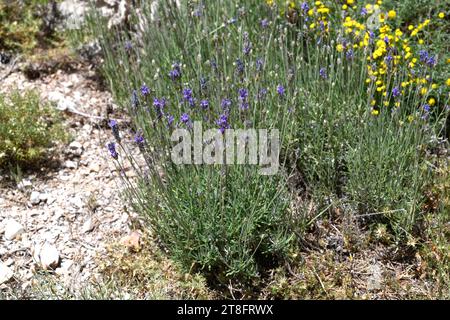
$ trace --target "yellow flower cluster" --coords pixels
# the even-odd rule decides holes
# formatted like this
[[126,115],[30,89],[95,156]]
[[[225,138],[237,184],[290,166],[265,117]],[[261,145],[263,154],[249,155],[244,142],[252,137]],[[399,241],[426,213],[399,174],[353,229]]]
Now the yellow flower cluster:
[[[414,70],[421,62],[419,55],[419,51],[424,48],[424,40],[418,36],[432,22],[429,18],[416,26],[410,25],[403,31],[396,27],[395,21],[398,13],[394,10],[383,10],[383,0],[377,0],[370,3],[366,1],[343,0],[342,12],[336,15],[344,17],[341,24],[331,26],[330,20],[330,9],[332,5],[328,8],[326,0],[316,1],[297,0],[288,2],[290,8],[297,8],[299,13],[308,23],[308,28],[314,33],[331,35],[331,27],[333,27],[333,35],[338,34],[340,38],[347,39],[342,43],[337,43],[335,48],[338,53],[345,53],[351,50],[361,50],[367,57],[367,77],[366,82],[369,87],[374,89],[373,97],[370,104],[374,107],[374,115],[378,114],[379,106],[391,106],[399,107],[401,102],[400,97],[405,94],[405,90],[416,90],[430,106],[436,105],[436,98],[431,96],[440,85],[431,81],[431,76],[424,76],[418,77]],[[445,18],[445,14],[441,12],[436,16],[441,19]],[[393,99],[392,89],[396,87],[395,95],[398,99]],[[450,79],[446,79],[446,85],[450,87]],[[393,84],[393,79],[397,79],[398,83]],[[377,21],[373,21],[374,15]],[[404,70],[408,71],[405,76]],[[450,59],[446,62],[450,63]]]
[[328,32],[329,30],[329,23],[327,18],[330,12],[330,8],[329,8],[321,1],[316,1],[315,0],[314,5],[311,9],[308,10],[307,14],[312,20],[312,21],[309,25],[310,30],[311,29],[317,29],[321,32]]
[[408,30],[412,31],[411,32],[411,36],[413,37],[417,36],[420,31],[430,23],[430,21],[431,20],[427,19],[421,24],[420,23],[417,27],[411,26],[413,25],[408,26]]

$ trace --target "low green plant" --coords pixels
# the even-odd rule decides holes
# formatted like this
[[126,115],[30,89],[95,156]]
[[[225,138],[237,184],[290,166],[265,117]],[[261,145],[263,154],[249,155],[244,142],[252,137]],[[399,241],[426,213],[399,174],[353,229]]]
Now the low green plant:
[[21,92],[17,90],[7,95],[0,95],[0,167],[14,166],[18,165],[27,167],[37,165],[49,155],[49,148],[53,146],[56,142],[65,140],[67,136],[62,126],[61,119],[49,103],[42,103],[37,92],[33,91],[29,91]]
[[[6,0],[0,0],[0,50],[5,50],[18,51],[27,54],[32,52],[34,48],[41,44],[47,44],[51,43],[53,34],[49,34],[48,26],[44,25],[43,14],[49,12],[44,7],[56,1],[48,0],[34,0],[28,1],[14,0],[10,1]],[[53,26],[51,26],[52,31]]]

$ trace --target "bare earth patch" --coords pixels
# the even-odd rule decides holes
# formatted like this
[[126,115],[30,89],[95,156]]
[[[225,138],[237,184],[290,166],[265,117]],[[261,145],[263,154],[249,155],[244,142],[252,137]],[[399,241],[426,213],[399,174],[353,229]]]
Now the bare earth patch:
[[[58,156],[39,172],[30,173],[24,168],[23,176],[17,183],[6,177],[6,171],[0,178],[0,257],[6,267],[13,271],[11,279],[2,284],[0,288],[20,288],[24,293],[32,284],[33,274],[42,269],[49,269],[65,284],[76,287],[82,287],[88,280],[100,277],[95,258],[105,252],[105,246],[130,233],[134,217],[129,213],[120,197],[120,193],[114,172],[105,149],[106,140],[110,138],[108,130],[100,128],[101,120],[68,113],[65,121],[73,140],[69,145],[62,146]],[[22,73],[11,73],[3,82],[1,91],[5,92],[16,86],[19,90],[36,88],[41,94],[43,99],[54,101],[56,107],[62,111],[73,108],[87,114],[105,117],[108,106],[112,107],[110,94],[100,90],[80,72],[69,74],[60,71],[35,81],[29,81]],[[51,267],[45,266],[46,250],[52,251],[56,260]],[[24,228],[15,234],[7,234],[14,225],[13,221]]]

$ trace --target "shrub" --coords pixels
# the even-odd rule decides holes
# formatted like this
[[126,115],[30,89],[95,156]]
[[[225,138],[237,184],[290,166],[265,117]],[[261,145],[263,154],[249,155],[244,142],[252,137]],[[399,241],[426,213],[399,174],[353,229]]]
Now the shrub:
[[[88,22],[89,34],[98,36],[105,59],[103,70],[116,100],[132,117],[133,129],[142,158],[134,156],[129,143],[118,136],[116,123],[112,125],[119,149],[110,143],[110,151],[118,166],[123,168],[125,160],[131,162],[139,174],[138,182],[125,178],[128,198],[137,210],[150,219],[152,227],[174,258],[182,262],[186,270],[202,270],[222,284],[234,279],[252,280],[285,256],[293,236],[292,229],[304,216],[290,210],[295,190],[287,186],[292,168],[299,171],[308,192],[305,196],[314,195],[319,212],[324,212],[321,206],[337,196],[342,203],[355,205],[359,214],[376,213],[389,220],[400,238],[410,233],[422,211],[421,206],[428,167],[426,155],[438,136],[442,136],[448,114],[448,89],[436,64],[436,54],[417,38],[431,22],[424,22],[406,31],[383,6],[377,29],[367,31],[369,15],[374,13],[374,5],[366,7],[367,12],[339,5],[329,0],[276,6],[277,1],[250,1],[233,3],[224,1],[217,4],[187,2],[177,9],[171,1],[155,10],[144,4],[131,13],[126,27],[109,29],[99,16],[93,15]],[[276,176],[262,177],[250,166],[225,167],[192,165],[174,166],[169,156],[172,145],[169,135],[173,128],[190,128],[194,120],[201,120],[210,128],[279,128],[281,141],[280,172]],[[232,100],[229,107],[222,104],[225,98]]]
[[[40,44],[50,44],[53,36],[55,17],[50,16],[56,14],[56,1],[48,0],[36,0],[24,1],[14,0],[14,1],[0,0],[0,49],[19,51],[26,53],[30,53],[34,48]],[[48,14],[47,18],[43,17]]]
[[62,127],[60,119],[49,104],[41,103],[37,92],[31,91],[23,92],[15,91],[8,95],[0,95],[0,138],[0,166],[13,165],[20,165],[31,166],[39,164],[48,154],[49,148],[56,142],[65,139],[66,135]]

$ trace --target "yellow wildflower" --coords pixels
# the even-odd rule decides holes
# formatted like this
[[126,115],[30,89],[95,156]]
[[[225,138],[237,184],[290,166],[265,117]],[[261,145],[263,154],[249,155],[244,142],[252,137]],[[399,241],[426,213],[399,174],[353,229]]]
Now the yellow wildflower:
[[438,16],[440,19],[444,19],[445,15],[443,12],[440,12],[438,15]]
[[388,13],[388,18],[391,19],[395,19],[396,17],[396,11],[392,10],[391,9]]
[[434,106],[436,102],[437,101],[433,98],[431,98],[428,100],[428,103],[430,106]]

